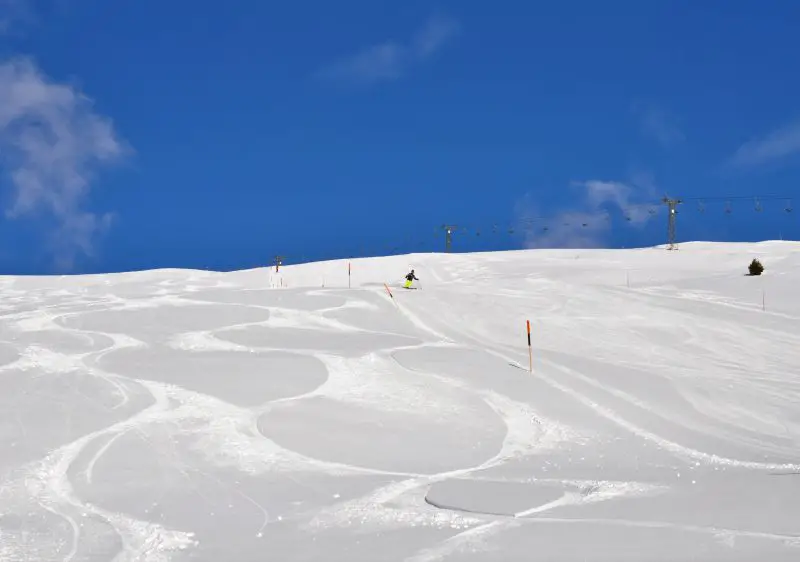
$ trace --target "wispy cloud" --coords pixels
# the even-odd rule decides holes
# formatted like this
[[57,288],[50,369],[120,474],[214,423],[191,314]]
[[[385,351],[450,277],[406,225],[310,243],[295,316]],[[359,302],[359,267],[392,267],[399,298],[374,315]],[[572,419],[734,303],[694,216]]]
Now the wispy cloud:
[[524,246],[529,249],[540,248],[581,248],[585,249],[602,247],[607,233],[610,227],[610,222],[604,213],[583,211],[563,211],[539,227],[532,228],[525,231]]
[[453,19],[445,16],[433,16],[405,43],[390,41],[368,47],[354,54],[341,58],[316,73],[316,77],[337,81],[362,85],[370,85],[378,82],[396,80],[405,75],[413,65],[427,60],[443,48],[460,30],[460,24]]
[[635,104],[633,109],[639,120],[640,129],[643,134],[653,139],[666,148],[671,147],[685,140],[685,135],[678,124],[678,120],[675,116],[663,109],[653,105]]
[[18,23],[29,20],[32,15],[30,8],[30,0],[0,0],[0,35],[6,35],[10,33]]
[[127,145],[117,137],[110,120],[94,112],[91,100],[71,86],[52,82],[28,58],[17,58],[0,64],[0,161],[14,188],[14,202],[6,214],[11,218],[20,218],[44,212],[54,217],[58,225],[56,236],[58,266],[68,269],[79,253],[92,255],[94,235],[109,225],[111,215],[99,216],[83,209],[83,205],[89,193],[96,168],[100,165],[116,162],[128,152]]
[[649,178],[644,185],[635,182],[629,183],[614,181],[594,180],[573,182],[572,187],[578,190],[575,204],[572,208],[560,211],[552,215],[544,215],[538,207],[527,200],[517,207],[518,220],[533,227],[526,229],[525,248],[590,248],[603,247],[606,243],[606,239],[612,227],[612,211],[622,212],[627,219],[626,224],[641,228],[653,218],[652,206],[642,201],[652,200],[655,193],[655,186]]
[[758,166],[789,157],[800,153],[800,118],[781,128],[775,130],[763,137],[753,139],[740,146],[729,161],[730,165],[741,168]]
[[644,186],[640,184],[629,184],[613,181],[591,180],[583,182],[577,182],[577,186],[585,188],[586,203],[591,209],[598,210],[611,207],[623,212],[633,226],[640,226],[646,223],[651,217],[651,205],[635,202],[646,197],[651,200],[656,191],[653,185]]

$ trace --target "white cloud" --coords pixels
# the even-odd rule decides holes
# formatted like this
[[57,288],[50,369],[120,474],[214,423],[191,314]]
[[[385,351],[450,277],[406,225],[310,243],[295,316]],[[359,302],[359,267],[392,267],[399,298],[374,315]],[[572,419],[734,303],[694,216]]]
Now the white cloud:
[[670,147],[685,140],[685,135],[677,123],[676,117],[662,109],[654,106],[642,106],[638,104],[633,107],[639,118],[642,133],[654,139],[665,147]]
[[56,219],[59,226],[56,239],[59,265],[67,268],[79,253],[92,254],[94,236],[109,224],[110,215],[98,216],[83,209],[83,205],[89,193],[95,168],[99,165],[116,162],[128,149],[117,137],[110,120],[93,112],[92,101],[71,86],[53,82],[43,75],[30,59],[18,58],[0,64],[0,162],[14,189],[14,202],[6,214],[13,219],[45,212]]
[[613,225],[610,210],[621,211],[627,219],[626,224],[635,227],[643,227],[653,216],[653,206],[642,202],[645,198],[651,201],[656,191],[649,176],[644,184],[597,180],[573,182],[572,186],[580,190],[579,195],[574,208],[561,211],[551,216],[545,216],[539,212],[538,207],[527,202],[518,205],[517,212],[520,221],[526,229],[525,248],[591,248],[602,247]]
[[389,41],[368,47],[357,53],[340,59],[317,73],[319,77],[364,85],[368,85],[382,81],[396,80],[406,74],[410,67],[431,57],[452,39],[461,28],[455,20],[442,16],[436,16],[429,19],[421,29],[405,44],[394,41]]
[[800,153],[800,120],[797,120],[760,138],[754,139],[744,144],[738,149],[730,160],[730,164],[737,167],[750,167],[764,164]]
[[342,79],[359,83],[369,84],[383,80],[391,80],[399,78],[405,69],[407,54],[403,47],[394,43],[388,42],[383,44],[372,46],[356,54],[336,62],[321,72],[320,76],[333,79]]
[[[630,185],[624,183],[612,181],[591,180],[577,184],[586,189],[586,201],[591,208],[598,209],[609,204],[624,212],[632,225],[642,225],[650,219],[650,206],[632,202],[642,189],[637,190]],[[650,186],[643,189],[649,197],[653,195],[654,189]]]

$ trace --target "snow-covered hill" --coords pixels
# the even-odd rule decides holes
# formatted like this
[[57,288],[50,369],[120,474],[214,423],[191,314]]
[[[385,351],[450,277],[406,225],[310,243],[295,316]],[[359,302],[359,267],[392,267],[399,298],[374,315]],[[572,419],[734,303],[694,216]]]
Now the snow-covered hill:
[[[359,260],[341,261],[228,273],[167,270],[100,276],[3,278],[0,312],[0,560],[137,561],[443,561],[800,560],[800,243],[773,242],[758,244],[685,244],[679,249],[522,251],[505,253],[402,256]],[[419,291],[402,290],[402,277],[412,266],[421,280]],[[754,256],[767,267],[762,277],[745,276]],[[525,321],[531,320],[533,371],[529,373]]]

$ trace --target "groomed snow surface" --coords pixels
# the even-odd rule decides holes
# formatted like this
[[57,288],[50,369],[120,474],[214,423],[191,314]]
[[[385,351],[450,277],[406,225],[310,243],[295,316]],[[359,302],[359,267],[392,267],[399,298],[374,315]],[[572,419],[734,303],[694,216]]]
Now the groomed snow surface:
[[[524,251],[501,253],[404,256],[353,260],[350,289],[345,261],[226,273],[168,270],[96,276],[0,278],[0,559],[4,561],[490,561],[798,561],[800,551],[800,243],[772,242],[757,244],[685,244],[678,249]],[[399,288],[410,266],[421,280],[419,291]],[[761,277],[747,277],[747,266],[757,256],[767,268]],[[529,373],[525,321],[532,324],[533,373]]]

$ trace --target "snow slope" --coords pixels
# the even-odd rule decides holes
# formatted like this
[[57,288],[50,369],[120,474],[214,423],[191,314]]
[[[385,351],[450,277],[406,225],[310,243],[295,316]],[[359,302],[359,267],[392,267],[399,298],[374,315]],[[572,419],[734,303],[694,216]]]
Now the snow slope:
[[[800,243],[774,242],[758,244],[685,244],[679,249],[533,251],[464,255],[419,255],[353,260],[350,290],[345,261],[226,273],[167,270],[100,276],[3,278],[0,306],[0,559],[4,561],[254,561],[271,560],[414,561],[545,560],[549,561],[694,560],[800,560],[800,247]],[[409,265],[421,279],[421,291],[398,289]],[[525,320],[532,323],[533,373],[528,372]],[[744,276],[753,256],[767,266],[763,277]],[[383,282],[395,287],[390,299]]]

